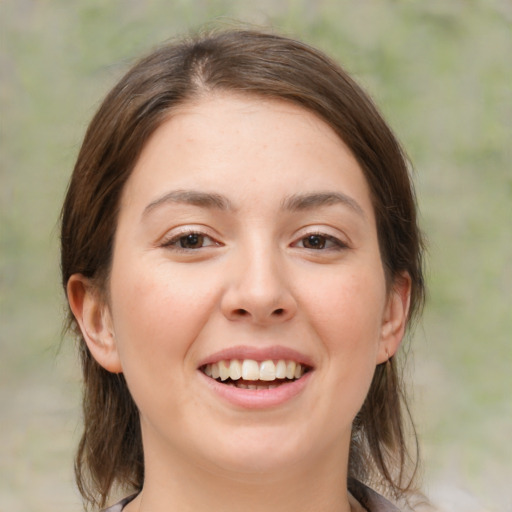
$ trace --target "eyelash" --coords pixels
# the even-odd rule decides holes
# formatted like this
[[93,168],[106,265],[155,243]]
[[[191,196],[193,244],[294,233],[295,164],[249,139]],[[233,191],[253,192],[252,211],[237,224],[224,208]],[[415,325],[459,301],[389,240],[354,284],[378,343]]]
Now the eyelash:
[[[313,233],[309,233],[302,237],[296,242],[292,245],[296,246],[296,244],[302,242],[303,244],[305,240],[317,238],[322,240],[324,245],[320,248],[316,247],[302,247],[305,249],[313,251],[342,250],[348,248],[348,245],[336,237],[319,232],[315,232]],[[330,243],[332,247],[325,247],[325,245]]]
[[[207,247],[223,245],[210,236],[200,231],[194,230],[184,231],[173,236],[170,239],[164,240],[161,246],[165,248],[169,248],[173,250],[186,252],[195,251]],[[348,248],[348,245],[334,236],[325,234],[320,232],[307,233],[291,245],[296,248],[298,244],[302,243],[302,248],[312,251],[342,250]],[[198,247],[184,247],[180,244],[186,243],[188,239],[193,242],[193,237],[197,237],[202,244]],[[304,242],[309,239],[311,243],[320,245],[320,247],[308,247],[304,246]],[[206,239],[210,241],[206,246],[202,243]]]
[[[210,236],[204,233],[199,231],[192,230],[182,232],[171,237],[170,239],[164,240],[161,246],[165,248],[169,248],[178,251],[183,251],[187,252],[192,251],[196,251],[205,247],[216,246],[222,245]],[[207,239],[212,242],[206,245],[202,245],[199,247],[191,248],[183,247],[180,243],[191,237],[197,237],[203,239]]]

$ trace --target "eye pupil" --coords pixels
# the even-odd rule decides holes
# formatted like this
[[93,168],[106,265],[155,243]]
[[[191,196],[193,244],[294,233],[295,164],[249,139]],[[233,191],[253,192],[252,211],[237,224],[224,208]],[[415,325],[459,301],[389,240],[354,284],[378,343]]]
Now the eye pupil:
[[325,243],[326,243],[325,237],[318,235],[309,235],[309,236],[305,238],[303,242],[305,247],[307,248],[314,249],[322,249],[325,247]]
[[180,239],[180,246],[183,248],[187,248],[187,249],[200,247],[203,245],[204,237],[204,236],[196,233],[192,233],[185,236]]

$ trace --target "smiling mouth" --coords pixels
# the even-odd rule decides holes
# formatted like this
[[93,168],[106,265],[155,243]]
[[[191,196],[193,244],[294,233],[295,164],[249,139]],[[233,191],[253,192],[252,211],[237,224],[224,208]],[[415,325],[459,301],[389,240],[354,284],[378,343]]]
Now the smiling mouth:
[[256,390],[267,389],[273,389],[282,385],[298,380],[306,373],[312,369],[303,364],[290,360],[267,360],[260,362],[249,359],[240,360],[234,359],[232,360],[221,360],[215,363],[203,365],[200,369],[207,376],[221,383],[239,388]]

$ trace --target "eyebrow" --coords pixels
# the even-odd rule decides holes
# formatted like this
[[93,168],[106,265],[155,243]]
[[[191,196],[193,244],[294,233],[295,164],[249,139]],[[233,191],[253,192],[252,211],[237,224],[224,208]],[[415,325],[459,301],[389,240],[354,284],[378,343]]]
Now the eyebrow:
[[[144,208],[143,217],[160,206],[167,204],[187,204],[209,209],[216,209],[224,211],[235,209],[229,199],[221,194],[204,192],[192,190],[175,190],[167,193],[152,202]],[[291,195],[283,200],[281,204],[281,209],[289,211],[300,211],[309,210],[318,207],[334,205],[340,204],[348,207],[360,216],[366,218],[363,208],[352,198],[342,193],[336,192],[313,192],[315,193],[297,194]]]
[[209,193],[191,190],[176,190],[167,193],[164,195],[148,204],[144,210],[143,215],[145,216],[158,207],[167,204],[187,204],[204,208],[223,210],[232,210],[233,207],[229,199],[222,195],[214,193]]
[[282,210],[298,211],[307,210],[318,207],[334,205],[340,204],[348,207],[360,216],[366,218],[363,208],[351,197],[339,192],[314,192],[316,193],[299,194],[293,195],[285,199],[282,204]]

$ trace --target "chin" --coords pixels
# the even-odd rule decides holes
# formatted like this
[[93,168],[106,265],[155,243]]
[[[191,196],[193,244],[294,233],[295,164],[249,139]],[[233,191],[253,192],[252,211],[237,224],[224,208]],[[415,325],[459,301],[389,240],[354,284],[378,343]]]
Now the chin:
[[219,469],[228,473],[236,473],[242,479],[257,475],[280,473],[284,471],[289,471],[291,467],[299,465],[313,456],[307,448],[312,446],[310,436],[299,436],[297,430],[290,427],[285,428],[281,426],[276,428],[269,427],[263,428],[246,427],[235,431],[231,430],[227,439],[219,441],[216,445],[216,449],[209,458]]

